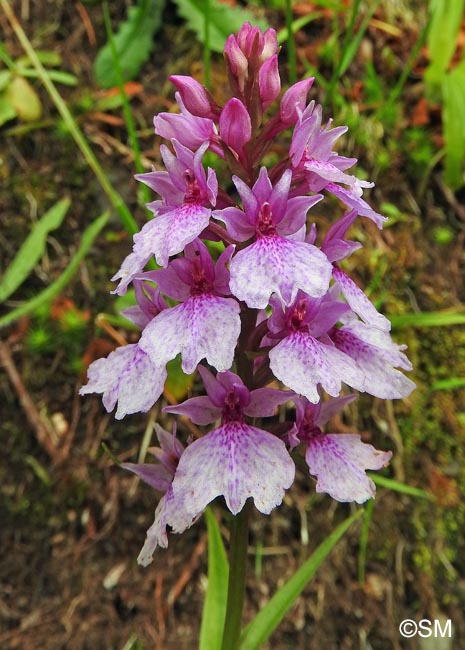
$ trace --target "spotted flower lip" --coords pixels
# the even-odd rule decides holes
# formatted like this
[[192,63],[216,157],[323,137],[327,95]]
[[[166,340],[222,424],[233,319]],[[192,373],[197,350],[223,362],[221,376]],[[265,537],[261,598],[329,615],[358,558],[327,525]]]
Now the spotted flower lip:
[[181,353],[182,368],[185,373],[190,374],[194,372],[199,362],[204,358],[220,372],[232,367],[234,352],[241,327],[239,314],[240,308],[236,300],[221,296],[222,289],[228,292],[227,285],[228,272],[226,266],[232,252],[232,247],[225,250],[220,257],[216,266],[219,271],[217,275],[205,245],[198,239],[186,248],[187,253],[185,259],[172,261],[167,269],[150,272],[150,277],[158,283],[159,288],[172,298],[184,301],[174,307],[166,309],[149,322],[142,334],[139,344],[155,365],[164,365]]
[[162,195],[163,201],[155,201],[147,206],[154,212],[155,218],[148,222],[134,237],[134,253],[136,260],[140,260],[144,266],[153,254],[159,265],[166,266],[170,257],[180,252],[208,226],[210,220],[211,208],[216,202],[218,187],[215,171],[209,169],[207,175],[202,165],[202,159],[209,145],[208,141],[202,144],[196,152],[192,152],[177,141],[172,140],[176,155],[172,154],[167,147],[161,148],[163,159],[168,172],[153,172],[139,175],[135,177]]
[[199,368],[208,396],[189,399],[181,405],[165,408],[168,412],[187,415],[197,424],[207,424],[221,418],[221,425],[188,446],[180,459],[172,485],[174,497],[183,500],[189,513],[201,512],[216,496],[224,496],[227,506],[233,514],[237,514],[243,507],[247,498],[252,497],[258,510],[267,514],[281,502],[285,491],[294,481],[295,466],[286,449],[284,442],[275,436],[263,430],[245,423],[244,416],[271,416],[277,406],[289,400],[293,393],[267,388],[258,389],[249,392],[238,375],[228,371],[218,374],[216,378],[205,368]]
[[355,399],[355,394],[322,402],[311,404],[303,397],[296,399],[296,422],[291,436],[297,441],[303,442],[306,446],[305,457],[310,473],[317,476],[316,492],[325,492],[338,501],[362,503],[375,496],[375,483],[366,475],[365,470],[377,470],[387,466],[392,456],[392,452],[377,451],[373,446],[362,442],[359,434],[323,433],[322,428],[330,418]]
[[[162,394],[167,376],[165,364],[154,364],[137,343],[116,348],[107,358],[95,360],[88,368],[88,383],[80,389],[79,394],[83,395],[91,393],[103,393],[103,404],[110,413],[118,402],[115,419],[122,419],[125,415],[140,412],[147,412]],[[140,391],[140,386],[144,386],[144,390]]]

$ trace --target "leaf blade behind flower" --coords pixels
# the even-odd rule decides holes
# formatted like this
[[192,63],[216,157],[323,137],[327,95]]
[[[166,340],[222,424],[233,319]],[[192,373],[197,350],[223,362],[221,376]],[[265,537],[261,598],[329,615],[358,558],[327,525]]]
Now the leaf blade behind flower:
[[363,514],[364,510],[360,509],[356,513],[345,520],[322,542],[312,554],[287,582],[279,589],[251,622],[246,626],[241,636],[239,650],[257,650],[269,637],[279,624],[286,613],[311,579],[330,552],[352,524],[356,520]]
[[229,566],[219,526],[210,508],[205,511],[208,533],[208,585],[204,605],[201,626],[199,650],[220,650],[221,648],[227,600],[228,588]]
[[24,281],[29,275],[42,256],[45,249],[46,239],[49,232],[58,228],[61,224],[70,206],[70,199],[66,198],[59,201],[47,211],[33,228],[8,267],[0,281],[0,302],[4,302]]

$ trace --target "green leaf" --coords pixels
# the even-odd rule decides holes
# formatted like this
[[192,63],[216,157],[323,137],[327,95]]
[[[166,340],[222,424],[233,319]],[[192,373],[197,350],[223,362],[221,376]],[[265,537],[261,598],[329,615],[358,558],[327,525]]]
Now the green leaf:
[[49,210],[44,215],[34,227],[24,242],[4,274],[0,282],[0,302],[6,300],[24,281],[28,276],[42,256],[45,248],[46,240],[48,233],[60,226],[70,206],[70,200],[66,198],[58,202]]
[[205,510],[208,534],[208,585],[203,610],[201,626],[199,650],[221,650],[223,632],[227,601],[229,569],[226,553],[218,524],[210,508]]
[[457,46],[457,38],[463,17],[465,0],[430,0],[431,19],[427,37],[427,44],[428,52],[431,62],[425,73],[425,79],[430,85],[440,84],[444,73],[447,69]]
[[434,501],[434,497],[428,492],[419,488],[417,488],[383,476],[382,475],[369,473],[370,477],[377,486],[381,486],[406,495],[429,500]]
[[454,309],[455,310],[449,310],[430,312],[410,313],[395,315],[390,317],[393,328],[416,327],[441,327],[465,324],[465,312]]
[[465,183],[464,172],[465,150],[465,131],[463,121],[463,112],[465,104],[465,59],[451,72],[444,76],[442,85],[444,102],[443,109],[443,118],[446,155],[445,168],[445,181],[454,190],[459,188]]
[[[253,25],[257,26],[264,30],[268,29],[269,26],[266,20],[262,18],[257,19],[251,11],[237,7],[233,7],[210,0],[209,5],[209,28],[210,46],[211,50],[222,53],[227,38],[231,33],[238,32],[245,21],[249,21]],[[179,13],[186,21],[189,27],[196,33],[199,40],[204,44],[205,38],[205,9],[206,3],[202,0],[175,0]]]
[[36,92],[25,78],[20,76],[13,77],[6,90],[6,97],[8,101],[14,108],[19,118],[27,122],[31,122],[38,121],[42,115],[42,105],[39,97]]
[[431,386],[431,391],[442,390],[452,390],[456,389],[465,388],[465,377],[453,377],[447,379],[435,381]]
[[[160,27],[162,13],[166,0],[139,0],[137,5],[129,8],[127,19],[119,25],[119,29],[114,37],[114,42],[121,69],[123,81],[131,80],[136,76],[141,66],[147,61],[153,46],[153,36]],[[103,88],[110,88],[118,85],[118,78],[116,73],[110,44],[108,42],[99,52],[95,61],[93,71],[96,82]]]
[[[50,79],[55,82],[60,83],[64,85],[71,86],[76,86],[78,83],[78,78],[72,74],[64,71],[56,70],[49,70],[48,73]],[[38,72],[34,69],[30,68],[22,68],[18,71],[22,76],[32,78],[38,78],[39,76]]]
[[168,375],[165,384],[165,388],[177,401],[181,401],[185,399],[189,390],[192,386],[194,381],[195,373],[188,375],[182,371],[180,355],[178,356],[167,364],[167,371]]
[[58,279],[33,298],[0,318],[0,328],[9,324],[24,315],[32,312],[44,304],[54,299],[65,287],[79,268],[80,263],[87,253],[96,238],[109,219],[110,213],[107,211],[99,217],[87,228],[83,234],[80,246],[76,253],[65,270]]
[[280,588],[251,622],[247,625],[242,634],[239,649],[244,650],[257,650],[269,637],[279,624],[282,619],[333,548],[342,537],[355,520],[362,516],[364,510],[360,509],[353,515],[339,525],[317,548],[305,562],[294,574],[287,583]]

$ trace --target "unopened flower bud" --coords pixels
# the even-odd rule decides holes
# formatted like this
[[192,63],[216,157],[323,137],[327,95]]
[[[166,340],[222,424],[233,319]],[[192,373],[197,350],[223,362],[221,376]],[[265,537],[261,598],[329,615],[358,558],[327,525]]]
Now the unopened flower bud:
[[250,140],[252,130],[250,117],[243,103],[238,98],[231,98],[225,105],[222,111],[219,119],[220,135],[223,141],[232,149],[238,153],[241,158],[244,145]]
[[224,49],[224,56],[229,67],[232,75],[237,81],[240,91],[243,92],[248,73],[248,62],[246,57],[237,42],[235,37],[231,34],[227,40]]
[[201,117],[208,118],[214,117],[214,113],[212,110],[212,106],[206,90],[199,82],[190,76],[173,75],[168,78],[175,85],[179,92],[183,102],[188,111],[194,115]]
[[298,111],[303,112],[305,108],[308,93],[313,83],[314,79],[313,77],[298,82],[291,86],[282,96],[280,104],[280,118],[283,123],[289,126],[295,124],[298,118]]
[[281,85],[278,67],[278,58],[276,54],[264,62],[259,71],[259,94],[263,111],[276,99],[280,92]]

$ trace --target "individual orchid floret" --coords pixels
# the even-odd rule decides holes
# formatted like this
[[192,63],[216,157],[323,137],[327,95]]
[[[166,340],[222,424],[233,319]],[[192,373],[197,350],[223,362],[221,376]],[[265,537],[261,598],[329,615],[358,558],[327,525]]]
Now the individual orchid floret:
[[296,406],[296,438],[306,445],[305,458],[311,474],[317,477],[316,491],[320,493],[325,492],[338,501],[362,503],[375,496],[375,483],[366,475],[365,470],[379,470],[388,464],[392,456],[392,452],[378,451],[371,445],[362,442],[359,434],[323,433],[322,428],[330,418],[356,397],[351,395],[324,402],[310,403],[303,397],[295,400]]
[[175,95],[176,101],[180,108],[181,114],[167,112],[163,112],[154,117],[154,125],[156,134],[168,140],[175,139],[190,150],[197,150],[204,142],[208,141],[210,150],[215,152],[218,156],[224,156],[220,145],[216,126],[212,119],[199,117],[188,111],[182,100],[180,93],[176,91]]
[[271,415],[277,405],[284,403],[292,395],[288,392],[270,389],[259,389],[249,392],[240,377],[231,372],[219,373],[216,378],[204,367],[199,368],[208,396],[191,399],[178,406],[165,408],[170,412],[188,415],[194,423],[205,424],[221,419],[221,425],[188,446],[180,459],[172,485],[174,498],[178,500],[183,499],[186,510],[193,514],[200,512],[218,496],[223,495],[230,511],[235,515],[242,509],[247,499],[252,497],[258,510],[267,514],[282,501],[285,491],[294,481],[295,467],[283,441],[270,433],[246,423],[245,416],[259,417]]
[[236,153],[239,160],[245,161],[245,155],[244,146],[251,139],[252,128],[249,114],[242,101],[236,98],[231,98],[225,105],[221,113],[219,120],[219,126],[221,139],[232,151]]
[[169,257],[183,251],[186,245],[194,240],[208,226],[211,213],[211,206],[215,206],[218,189],[218,185],[215,172],[209,168],[207,175],[202,165],[202,159],[209,145],[207,141],[194,153],[173,139],[175,155],[165,146],[160,147],[167,172],[158,171],[137,175],[137,179],[143,182],[162,196],[163,201],[155,201],[147,206],[155,213],[155,218],[148,222],[134,237],[134,254],[137,259],[146,261],[154,254],[158,265],[167,266]]
[[202,513],[198,513],[194,516],[186,511],[182,499],[176,500],[172,491],[172,483],[179,460],[184,450],[183,446],[176,437],[174,428],[173,434],[168,433],[157,424],[154,424],[161,447],[148,449],[157,459],[158,463],[121,463],[123,468],[132,472],[153,488],[164,493],[156,509],[154,522],[147,532],[146,540],[138,558],[138,563],[144,567],[151,563],[154,552],[158,546],[164,548],[168,547],[167,525],[171,527],[173,532],[181,533],[192,525]]
[[107,358],[95,360],[88,368],[88,383],[80,389],[79,394],[83,395],[91,393],[103,393],[103,404],[107,411],[111,412],[117,403],[116,419],[122,419],[125,415],[140,412],[147,412],[159,398],[163,392],[167,374],[165,364],[155,364],[150,358],[136,343],[116,348]]
[[170,298],[183,301],[176,306],[163,311],[148,324],[141,337],[140,345],[156,365],[164,365],[181,353],[182,368],[185,373],[190,374],[194,372],[198,363],[204,358],[218,370],[223,371],[231,367],[238,337],[241,329],[239,304],[235,299],[224,297],[230,293],[228,284],[229,274],[227,267],[233,251],[233,246],[229,247],[220,255],[215,268],[208,249],[199,239],[186,246],[185,257],[173,260],[166,269],[149,272],[147,276],[157,283],[160,290]]
[[327,333],[349,309],[347,305],[336,299],[331,291],[324,299],[314,300],[300,291],[294,303],[284,311],[278,300],[272,299],[273,315],[269,323],[271,335],[282,340],[269,351],[270,368],[275,377],[297,393],[304,395],[311,403],[317,403],[320,398],[318,387],[321,386],[330,396],[337,397],[340,393],[343,382],[358,390],[364,391],[364,374],[357,366],[355,360],[337,348],[329,338]]
[[184,105],[189,112],[195,116],[211,119],[218,118],[219,108],[207,89],[195,79],[189,76],[173,75],[168,78],[175,85],[181,96]]
[[232,176],[242,201],[245,211],[233,207],[214,212],[212,216],[223,221],[232,237],[239,241],[254,240],[250,245],[236,253],[231,261],[230,270],[231,275],[230,286],[233,294],[252,308],[265,308],[269,302],[270,296],[275,292],[286,305],[293,302],[299,288],[315,297],[323,296],[328,289],[332,268],[326,256],[316,247],[303,241],[297,241],[289,237],[304,228],[308,209],[321,199],[321,195],[288,198],[292,174],[290,170],[286,170],[274,188],[269,179],[266,168],[262,167],[258,179],[251,190],[239,177]]
[[338,350],[354,360],[357,366],[364,374],[363,390],[372,395],[384,399],[397,399],[407,397],[415,387],[414,383],[396,368],[408,371],[412,370],[412,365],[403,352],[405,345],[399,346],[393,342],[389,333],[377,327],[373,327],[350,316],[348,322],[339,328],[333,328],[329,334],[331,340]]
[[[348,130],[346,126],[331,128],[331,119],[324,128],[322,122],[322,107],[318,105],[309,105],[302,114],[294,131],[289,151],[294,173],[297,177],[303,174],[309,190],[318,192],[323,189],[335,195],[351,209],[357,210],[357,214],[370,218],[380,229],[386,218],[373,210],[361,197],[363,189],[373,187],[373,183],[360,180],[356,177],[345,173],[357,160],[349,159],[339,155],[332,150],[335,141]],[[339,183],[348,185],[349,189],[340,187]]]

